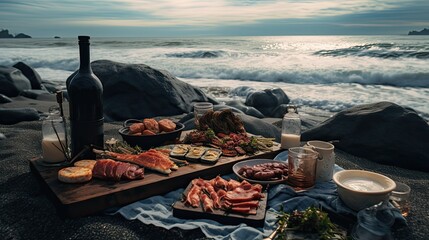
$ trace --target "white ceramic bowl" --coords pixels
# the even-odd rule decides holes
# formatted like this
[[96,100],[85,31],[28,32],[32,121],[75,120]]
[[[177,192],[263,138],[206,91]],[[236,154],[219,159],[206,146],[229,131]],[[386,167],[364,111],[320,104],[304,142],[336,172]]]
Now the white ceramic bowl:
[[391,179],[383,175],[369,171],[357,170],[343,170],[334,174],[333,179],[337,186],[338,193],[340,198],[347,206],[356,211],[372,206],[388,198],[389,195],[396,186],[395,182]]

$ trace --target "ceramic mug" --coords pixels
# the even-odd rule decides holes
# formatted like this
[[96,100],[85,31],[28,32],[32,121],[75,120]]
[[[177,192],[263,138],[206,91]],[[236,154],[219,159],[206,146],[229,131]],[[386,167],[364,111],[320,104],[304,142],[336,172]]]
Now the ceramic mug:
[[328,181],[332,180],[335,161],[334,145],[328,142],[313,140],[314,141],[309,141],[306,143],[306,147],[308,147],[312,149],[317,152],[318,152],[319,155],[317,163],[316,174],[316,181],[321,182]]

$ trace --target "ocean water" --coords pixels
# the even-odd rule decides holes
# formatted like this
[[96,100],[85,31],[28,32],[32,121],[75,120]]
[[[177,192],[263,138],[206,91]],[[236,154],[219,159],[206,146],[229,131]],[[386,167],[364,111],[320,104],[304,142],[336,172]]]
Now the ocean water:
[[[415,109],[422,116],[429,120],[429,38],[425,36],[277,36],[275,37],[231,37],[169,38],[99,38],[95,37],[91,39],[91,60],[106,59],[127,63],[143,63],[155,68],[167,70],[185,82],[207,89],[222,90],[213,92],[220,100],[237,99],[244,99],[243,92],[231,90],[241,86],[262,89],[277,87],[282,88],[295,104],[336,112],[355,105],[380,101],[389,101]],[[0,65],[10,66],[19,61],[23,61],[36,69],[44,79],[64,84],[67,77],[79,67],[77,38],[64,38],[62,39],[0,39]]]

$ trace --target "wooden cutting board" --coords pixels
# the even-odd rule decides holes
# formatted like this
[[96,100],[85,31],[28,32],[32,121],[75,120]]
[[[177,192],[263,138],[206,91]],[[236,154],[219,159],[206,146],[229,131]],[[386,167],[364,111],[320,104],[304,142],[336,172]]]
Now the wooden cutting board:
[[[256,215],[248,215],[232,213],[228,213],[223,210],[215,209],[212,213],[203,211],[202,207],[196,208],[191,207],[184,204],[180,199],[173,204],[173,216],[180,218],[187,219],[210,219],[218,222],[223,224],[232,225],[237,225],[241,223],[244,223],[250,226],[257,227],[263,227],[265,222],[265,218],[268,195],[267,197],[267,191],[262,192],[265,196],[259,202],[259,206],[257,210]],[[185,190],[184,194],[188,193],[192,186],[191,182]]]
[[200,177],[211,178],[220,175],[227,174],[232,172],[232,166],[237,162],[248,159],[261,158],[272,159],[282,151],[278,143],[271,152],[260,152],[251,156],[225,157],[221,157],[216,164],[210,165],[191,162],[189,166],[181,167],[167,176],[159,173],[151,172],[145,169],[145,178],[141,180],[125,181],[122,180],[118,182],[104,180],[94,179],[86,183],[76,184],[69,184],[61,182],[57,179],[57,174],[61,167],[48,167],[40,165],[36,159],[30,160],[29,162],[31,170],[40,181],[42,186],[47,192],[58,209],[60,214],[70,217],[77,217],[92,214],[114,206],[121,206],[156,195],[161,195],[179,188],[185,188],[192,179]]

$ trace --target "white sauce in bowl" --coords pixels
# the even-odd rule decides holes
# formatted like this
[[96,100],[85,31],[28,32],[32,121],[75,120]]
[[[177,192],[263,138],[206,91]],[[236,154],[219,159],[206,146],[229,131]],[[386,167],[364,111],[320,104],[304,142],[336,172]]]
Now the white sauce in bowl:
[[366,179],[356,178],[352,178],[344,181],[343,184],[344,185],[352,189],[357,191],[372,192],[376,192],[385,190],[385,188],[381,185],[379,183]]

